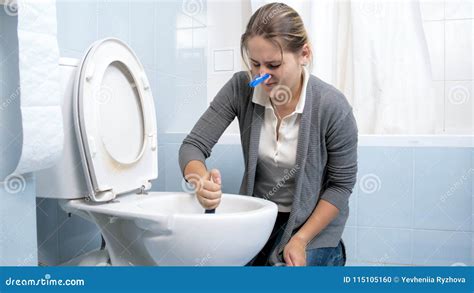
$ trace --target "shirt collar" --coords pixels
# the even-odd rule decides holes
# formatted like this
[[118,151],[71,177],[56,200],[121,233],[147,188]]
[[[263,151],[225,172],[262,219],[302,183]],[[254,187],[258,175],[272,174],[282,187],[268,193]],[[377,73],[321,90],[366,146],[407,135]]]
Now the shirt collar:
[[[254,91],[252,99],[252,103],[253,102],[262,106],[273,109],[268,95],[263,89],[261,86],[257,86]],[[309,75],[310,75],[306,67],[303,66],[303,83],[300,98],[294,112],[297,113],[302,113],[305,105],[307,85],[309,80]]]

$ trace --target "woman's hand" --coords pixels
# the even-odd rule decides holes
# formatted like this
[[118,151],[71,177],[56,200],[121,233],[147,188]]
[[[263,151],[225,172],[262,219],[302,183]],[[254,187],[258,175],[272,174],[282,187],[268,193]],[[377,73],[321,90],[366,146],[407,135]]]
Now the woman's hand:
[[222,194],[221,185],[221,175],[218,169],[212,169],[203,177],[199,180],[195,180],[191,179],[191,183],[195,185],[195,191],[197,198],[199,202],[203,208],[209,210],[217,208],[220,203]]
[[287,266],[306,266],[306,242],[295,234],[290,240],[285,247],[283,252],[284,260]]

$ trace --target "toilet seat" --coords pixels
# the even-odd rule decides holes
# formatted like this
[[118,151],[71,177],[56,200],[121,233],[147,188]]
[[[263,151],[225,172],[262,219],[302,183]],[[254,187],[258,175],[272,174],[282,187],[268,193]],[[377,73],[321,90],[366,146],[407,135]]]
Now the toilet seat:
[[74,94],[74,122],[84,171],[89,192],[89,196],[92,201],[102,202],[114,199],[117,195],[139,189],[148,189],[152,186],[149,181],[158,177],[156,118],[153,98],[147,76],[142,65],[132,50],[123,42],[114,38],[108,38],[94,43],[89,49],[82,61],[77,73]]

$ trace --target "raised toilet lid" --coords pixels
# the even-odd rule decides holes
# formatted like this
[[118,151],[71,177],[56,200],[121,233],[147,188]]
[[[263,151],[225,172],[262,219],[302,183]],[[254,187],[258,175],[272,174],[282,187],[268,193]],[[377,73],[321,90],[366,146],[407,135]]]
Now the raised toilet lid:
[[158,174],[157,149],[157,137],[154,101],[147,76],[142,65],[132,50],[123,42],[114,38],[108,38],[96,42],[90,48],[83,60],[77,74],[74,98],[75,127],[84,170],[91,200],[100,202],[112,200],[119,194],[128,192],[142,188],[147,189],[151,188],[150,180],[157,178]]

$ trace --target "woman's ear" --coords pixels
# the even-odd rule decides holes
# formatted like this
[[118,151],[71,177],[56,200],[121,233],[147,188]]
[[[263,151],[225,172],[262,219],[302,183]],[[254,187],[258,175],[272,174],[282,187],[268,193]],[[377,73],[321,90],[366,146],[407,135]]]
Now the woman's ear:
[[307,65],[309,62],[311,54],[311,52],[310,48],[308,44],[304,44],[301,50],[300,60],[300,64],[303,65]]

